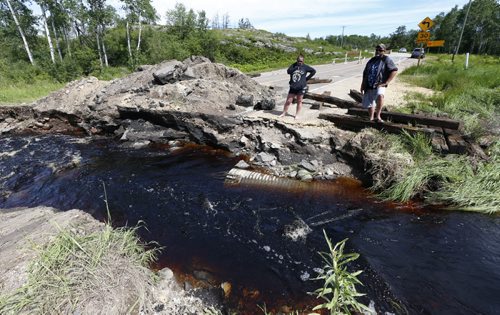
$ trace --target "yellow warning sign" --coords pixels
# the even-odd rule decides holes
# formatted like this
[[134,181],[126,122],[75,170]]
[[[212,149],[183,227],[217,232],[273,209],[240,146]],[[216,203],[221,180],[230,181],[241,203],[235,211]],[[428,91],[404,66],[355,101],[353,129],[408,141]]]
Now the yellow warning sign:
[[417,42],[426,42],[430,40],[430,32],[422,31],[423,32],[418,32],[417,38]]
[[434,22],[428,17],[425,18],[425,19],[421,21],[418,25],[422,31],[426,31],[430,29],[434,24]]
[[444,46],[445,40],[437,40],[433,41],[427,41],[427,47],[439,47]]

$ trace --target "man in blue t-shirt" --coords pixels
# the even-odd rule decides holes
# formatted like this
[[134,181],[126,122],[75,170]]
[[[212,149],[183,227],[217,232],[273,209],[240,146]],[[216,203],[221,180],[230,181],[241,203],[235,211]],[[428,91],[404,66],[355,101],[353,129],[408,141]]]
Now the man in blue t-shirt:
[[287,98],[285,103],[283,112],[280,117],[286,116],[289,107],[295,97],[296,97],[297,101],[297,107],[295,117],[297,119],[302,107],[303,96],[306,92],[307,88],[307,81],[315,75],[316,71],[315,69],[305,64],[304,63],[304,57],[302,54],[297,57],[297,61],[288,68],[287,72],[290,76],[290,80],[289,83],[290,87]]
[[[368,108],[371,122],[375,120],[375,113],[376,115],[376,121],[383,122],[380,116],[384,100],[385,89],[388,87],[389,82],[391,82],[397,73],[398,69],[391,58],[385,55],[386,48],[384,44],[380,44],[376,46],[376,55],[368,61],[363,72],[363,80],[361,86],[361,93],[363,93],[363,107]],[[376,103],[376,109],[373,108]]]

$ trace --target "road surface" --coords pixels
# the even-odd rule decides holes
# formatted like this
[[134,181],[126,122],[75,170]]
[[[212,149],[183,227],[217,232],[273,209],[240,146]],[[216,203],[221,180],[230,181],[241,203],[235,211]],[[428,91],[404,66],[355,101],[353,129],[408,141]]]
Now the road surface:
[[[332,79],[332,83],[313,84],[309,85],[309,92],[318,93],[320,94],[324,91],[330,91],[332,96],[349,99],[348,94],[350,89],[360,90],[362,73],[368,59],[368,57],[360,61],[356,61],[318,65],[312,65],[317,71],[315,78],[324,79]],[[274,87],[279,91],[283,91],[283,102],[284,102],[288,89],[289,76],[286,72],[286,68],[274,71],[262,73],[259,77],[253,78],[261,84]],[[413,64],[415,60],[409,59],[410,53],[391,53],[390,56],[399,67],[404,66],[403,63]]]

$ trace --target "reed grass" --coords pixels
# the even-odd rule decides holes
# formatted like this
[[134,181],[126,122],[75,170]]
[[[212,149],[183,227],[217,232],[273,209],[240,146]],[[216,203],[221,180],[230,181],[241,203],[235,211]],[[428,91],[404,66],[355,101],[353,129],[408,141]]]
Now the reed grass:
[[491,214],[492,213],[500,212],[500,140],[493,147],[490,154],[491,158],[491,162],[483,162],[478,164],[474,173],[466,172],[461,174],[464,175],[459,180],[446,182],[441,190],[433,192],[429,197],[433,199],[447,202],[452,204],[451,209],[480,212]]

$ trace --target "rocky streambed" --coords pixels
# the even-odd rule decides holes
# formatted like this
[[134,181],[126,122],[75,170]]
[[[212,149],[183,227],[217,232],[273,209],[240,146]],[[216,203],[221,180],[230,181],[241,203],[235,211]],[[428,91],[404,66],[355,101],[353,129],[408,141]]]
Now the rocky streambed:
[[[339,176],[352,176],[369,181],[372,175],[364,172],[364,167],[369,164],[369,156],[363,153],[364,145],[373,139],[369,132],[359,136],[354,133],[337,129],[332,123],[317,119],[300,122],[291,122],[274,115],[259,117],[251,114],[259,111],[275,114],[275,105],[281,91],[276,91],[271,87],[262,86],[239,71],[210,61],[202,57],[192,57],[182,62],[170,61],[153,66],[143,66],[136,72],[126,77],[108,82],[91,77],[70,83],[64,88],[30,105],[16,107],[12,106],[0,108],[0,134],[37,133],[67,133],[109,137],[118,139],[126,145],[137,148],[154,143],[166,143],[177,145],[184,143],[196,143],[226,150],[236,156],[242,156],[253,165],[263,167],[272,174],[305,180],[318,179],[333,179]],[[408,162],[406,156],[403,162]]]

